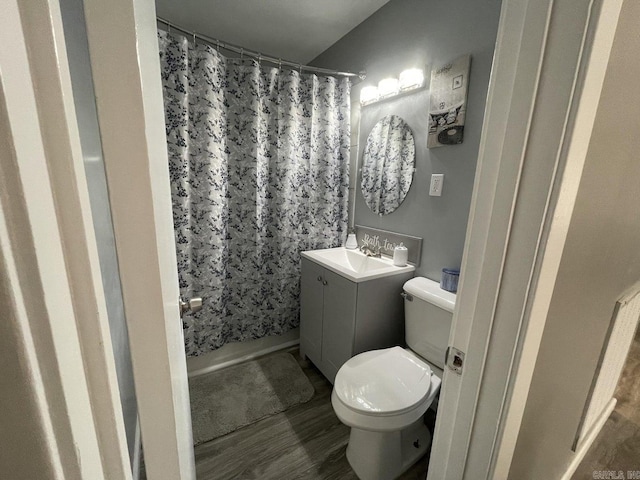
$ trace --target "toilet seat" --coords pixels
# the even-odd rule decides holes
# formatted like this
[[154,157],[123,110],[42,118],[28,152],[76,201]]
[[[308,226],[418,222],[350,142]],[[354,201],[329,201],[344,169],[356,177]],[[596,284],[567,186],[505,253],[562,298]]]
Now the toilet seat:
[[396,415],[412,410],[423,401],[430,391],[432,370],[429,365],[412,353],[400,347],[393,347],[388,349],[376,350],[362,353],[348,360],[340,369],[335,379],[334,388],[338,397],[345,406],[361,414],[376,415]]
[[332,402],[335,412],[342,422],[350,426],[366,430],[387,431],[398,430],[418,420],[426,411],[433,401],[440,387],[441,379],[434,373],[429,364],[410,351],[399,347],[393,347],[388,349],[370,351],[358,355],[350,359],[342,366],[337,374],[332,395]]

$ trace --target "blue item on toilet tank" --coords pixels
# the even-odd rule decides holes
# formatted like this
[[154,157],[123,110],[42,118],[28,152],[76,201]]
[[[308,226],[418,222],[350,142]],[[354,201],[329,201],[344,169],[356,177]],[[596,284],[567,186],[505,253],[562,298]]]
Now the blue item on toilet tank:
[[460,269],[453,269],[443,268],[442,271],[440,286],[442,289],[453,293],[457,292]]

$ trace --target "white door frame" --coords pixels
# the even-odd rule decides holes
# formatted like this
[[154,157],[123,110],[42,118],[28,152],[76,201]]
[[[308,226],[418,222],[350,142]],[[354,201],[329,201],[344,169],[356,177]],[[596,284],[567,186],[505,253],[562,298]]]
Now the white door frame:
[[[13,377],[26,393],[1,412],[4,416],[21,408],[29,409],[29,415],[2,421],[2,425],[18,421],[20,432],[3,431],[5,439],[25,448],[14,455],[18,458],[30,457],[28,466],[16,460],[11,471],[0,471],[0,476],[32,478],[77,479],[131,478],[122,414],[95,239],[74,107],[59,4],[56,0],[35,0],[27,2],[9,0],[3,3],[3,14],[0,20],[0,137],[0,287],[3,333],[11,332],[11,346],[22,368]],[[31,432],[31,437],[25,439],[24,431]],[[3,452],[17,446],[3,446]]]
[[161,81],[155,7],[154,0],[84,0],[86,27],[104,159],[129,338],[146,470],[148,479],[195,479],[195,468],[183,330],[178,307],[179,292]]
[[622,1],[606,0],[562,2],[551,0],[504,0],[484,124],[462,268],[463,274],[449,343],[466,353],[463,376],[445,370],[428,480],[472,478],[507,478],[550,301],[590,137]]

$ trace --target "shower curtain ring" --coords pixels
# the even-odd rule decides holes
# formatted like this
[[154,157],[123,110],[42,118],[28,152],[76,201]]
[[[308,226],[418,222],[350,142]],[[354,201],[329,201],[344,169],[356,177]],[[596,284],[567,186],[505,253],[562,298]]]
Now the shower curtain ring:
[[196,45],[196,34],[197,33],[193,32],[193,42],[195,48]]
[[282,59],[280,58],[279,57],[278,62],[279,70],[283,69],[282,68]]
[[220,41],[216,39],[216,49],[219,54],[220,48]]
[[258,53],[258,65],[261,65],[262,57],[261,53]]
[[240,59],[243,60],[244,52],[244,48],[241,48],[241,52],[240,52],[241,54]]

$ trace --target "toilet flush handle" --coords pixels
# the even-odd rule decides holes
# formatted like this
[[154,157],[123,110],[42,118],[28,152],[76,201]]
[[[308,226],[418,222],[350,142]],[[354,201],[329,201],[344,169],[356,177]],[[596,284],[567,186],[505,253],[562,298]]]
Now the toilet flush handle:
[[400,295],[401,295],[401,297],[407,301],[413,301],[413,296],[403,291]]

